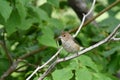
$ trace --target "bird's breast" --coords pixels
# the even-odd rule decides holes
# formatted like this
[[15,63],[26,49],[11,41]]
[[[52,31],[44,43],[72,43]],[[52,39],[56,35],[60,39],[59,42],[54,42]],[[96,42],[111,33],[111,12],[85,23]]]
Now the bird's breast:
[[62,43],[63,47],[67,52],[74,53],[79,51],[80,49],[79,45],[75,43],[75,42],[71,40],[72,41],[69,40],[67,41],[66,41]]

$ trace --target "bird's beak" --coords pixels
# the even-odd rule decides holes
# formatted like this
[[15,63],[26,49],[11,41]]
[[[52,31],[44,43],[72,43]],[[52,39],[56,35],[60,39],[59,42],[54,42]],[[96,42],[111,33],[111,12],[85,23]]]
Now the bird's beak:
[[59,36],[55,39],[57,40],[61,40],[61,38],[63,37]]
[[59,36],[58,39],[61,39],[62,37],[63,36]]

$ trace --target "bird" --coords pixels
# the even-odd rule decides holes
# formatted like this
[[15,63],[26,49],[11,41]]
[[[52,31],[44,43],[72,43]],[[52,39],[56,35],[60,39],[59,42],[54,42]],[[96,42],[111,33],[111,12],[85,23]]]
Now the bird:
[[83,47],[82,47],[76,43],[74,39],[70,33],[68,32],[62,32],[60,36],[58,37],[61,41],[63,47],[67,52],[72,53],[76,53],[83,49]]

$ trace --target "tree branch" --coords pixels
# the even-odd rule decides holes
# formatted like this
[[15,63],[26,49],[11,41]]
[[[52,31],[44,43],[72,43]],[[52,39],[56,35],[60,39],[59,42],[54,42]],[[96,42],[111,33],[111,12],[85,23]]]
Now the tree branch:
[[71,56],[70,56],[63,58],[57,60],[58,63],[61,62],[69,60],[79,56],[82,54],[83,54],[99,46],[109,41],[113,38],[120,27],[120,24],[119,24],[108,37],[101,41],[83,50],[78,53],[74,54]]
[[[109,10],[115,6],[120,3],[120,0],[117,0],[110,5],[97,14],[95,17],[93,17],[85,22],[83,26],[85,26],[91,22],[93,21],[104,13]],[[69,31],[70,33],[74,32],[78,30],[78,28],[75,28]]]
[[34,71],[26,80],[30,80],[30,79],[36,72],[44,67],[49,63],[56,57],[57,57],[57,56],[63,48],[62,46],[56,53],[56,54],[51,57],[48,61],[41,66],[38,66]]
[[12,64],[14,59],[13,58],[11,54],[9,52],[6,46],[6,43],[2,41],[0,41],[0,44],[5,52],[7,56],[7,57],[11,64]]
[[4,80],[8,75],[15,71],[16,68],[19,62],[20,61],[14,61],[13,63],[9,68],[0,78],[0,80]]
[[[34,72],[25,80],[30,80],[30,79],[37,71],[41,69],[49,63],[58,56],[58,55],[63,48],[62,46],[55,54],[56,55],[52,55],[54,56],[52,57],[45,63],[41,66],[37,66],[39,67],[34,70]],[[74,36],[73,34],[73,37],[76,37],[81,29],[82,25],[83,26],[85,19],[92,11],[94,7],[96,0],[94,0],[90,10],[86,15],[85,14],[82,20],[82,24],[80,24],[79,28]]]
[[[120,0],[116,0],[116,1],[107,7],[94,17],[84,23],[83,26],[85,26],[91,22],[104,13],[109,10],[113,7],[117,5],[120,1]],[[30,53],[25,53],[27,54],[23,55],[20,57],[19,58],[23,59],[28,57],[41,51],[42,50],[44,50],[48,47],[43,47],[37,50],[34,50],[34,51]],[[71,33],[72,32],[76,32],[74,31],[78,30],[78,28],[76,28],[69,31]]]
[[75,35],[72,36],[75,37],[76,37],[80,31],[83,26],[84,23],[87,16],[89,16],[93,10],[93,9],[95,5],[96,0],[93,0],[92,6],[91,7],[87,14],[83,14],[83,18],[81,24],[77,30],[75,34]]
[[[109,36],[105,39],[99,42],[99,43],[89,47],[90,48],[87,48],[80,52],[79,55],[91,50],[94,48],[95,48],[101,45],[102,44],[103,44],[108,41],[109,41],[109,40],[111,37],[111,35]],[[28,80],[40,69],[41,69],[54,59],[55,57],[49,60],[47,61],[49,62],[47,62],[41,66],[36,69],[26,80]],[[68,60],[74,58],[78,56],[78,54],[76,55],[75,53],[73,56],[67,57],[63,59],[63,58],[57,60],[57,63]],[[77,33],[78,34],[81,28],[79,27],[80,28],[76,33],[75,35],[73,35],[74,37],[78,36],[76,35]],[[43,76],[49,73],[46,72],[49,71],[50,71],[49,68],[48,69],[43,75]],[[79,25],[82,26],[83,24]],[[62,50],[61,48],[60,52]],[[42,78],[38,78],[41,79],[42,80]],[[56,53],[55,55],[57,56]],[[84,19],[83,22],[84,23]],[[114,34],[113,33],[113,35],[114,35]],[[50,66],[51,66],[51,65],[50,64]]]
[[120,41],[120,38],[116,38],[114,37],[110,40],[115,41]]
[[[75,12],[80,20],[82,21],[83,15],[84,14],[88,13],[89,9],[85,0],[67,0],[68,4]],[[93,17],[93,12],[92,12],[86,17],[85,21],[86,21]],[[97,25],[96,21],[92,21],[92,23],[94,26],[98,26]]]
[[66,61],[72,59],[73,59],[80,56],[80,55],[85,53],[103,44],[111,40],[115,35],[118,30],[119,28],[120,30],[120,23],[113,31],[110,35],[103,40],[87,48],[83,50],[78,53],[73,54],[73,55],[63,58],[58,58],[54,63],[50,65],[48,69],[44,72],[42,76],[41,77],[40,76],[38,80],[43,80],[51,71],[55,66],[57,64],[61,62]]
[[[4,78],[8,76],[10,74],[16,70],[16,66],[18,65],[19,61],[13,61],[12,57],[11,55],[8,54],[8,58],[9,57],[11,56],[11,58],[9,58],[11,62],[14,62],[13,63],[10,67],[0,78],[0,80],[4,80]],[[106,8],[100,12],[100,13],[90,20],[89,20],[86,22],[85,22],[83,26],[87,25],[89,23],[94,20],[102,14],[110,9],[116,5],[120,2],[120,0],[116,0],[116,1]],[[20,59],[24,59],[32,55],[37,53],[42,50],[44,50],[48,47],[43,47],[42,49],[38,49],[33,51],[33,52],[28,53],[19,57]],[[113,38],[111,39],[111,37],[106,37],[108,38],[105,39],[104,38],[105,42],[103,41],[104,40],[100,41],[98,46],[97,43],[95,47],[93,44],[93,48],[91,45],[92,48],[88,47],[90,50],[87,50],[89,51],[92,49],[97,47],[101,45],[100,44],[102,45],[102,44],[106,43],[106,42],[106,39],[107,39],[108,40],[107,43],[109,40],[110,39],[110,40],[116,40],[114,41],[120,40],[120,38],[116,38],[112,37]],[[4,45],[2,41],[0,41],[0,44],[4,49],[5,53],[7,53],[7,50],[6,51],[4,47],[3,47]],[[78,56],[73,56],[72,58],[72,55],[70,59],[70,57],[66,57],[66,61],[67,60],[71,59]],[[49,62],[53,60],[54,59],[48,60],[47,64],[46,62],[44,66],[42,64],[43,67],[40,68],[42,68],[49,63]],[[85,53],[86,51],[85,51],[87,48],[84,50],[83,50],[79,53],[80,55],[84,53],[83,52]],[[59,59],[58,58],[57,63],[64,61],[64,60],[61,59],[63,58]],[[72,30],[72,32],[76,31],[77,29],[76,30]],[[7,49],[7,47],[5,48]],[[9,54],[9,51],[8,52]]]
[[31,53],[26,53],[18,58],[19,59],[24,59],[37,53],[41,51],[46,49],[48,47],[45,46],[41,48],[40,48],[30,52]]
[[55,66],[57,64],[57,60],[53,62],[49,67],[38,80],[42,80],[46,77],[44,76],[47,76]]

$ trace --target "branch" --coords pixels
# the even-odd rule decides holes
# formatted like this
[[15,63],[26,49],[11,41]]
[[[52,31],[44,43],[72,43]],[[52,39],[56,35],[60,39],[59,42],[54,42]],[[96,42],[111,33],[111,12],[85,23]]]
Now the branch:
[[24,59],[37,53],[41,51],[46,49],[48,47],[45,46],[41,48],[40,48],[29,53],[27,53],[19,57],[18,59]]
[[[94,17],[89,20],[85,22],[83,26],[84,26],[90,23],[91,22],[104,13],[109,10],[120,2],[120,0],[116,0],[116,1],[107,7]],[[48,47],[42,47],[42,48],[34,51],[30,53],[26,53],[26,54],[20,57],[19,58],[23,59],[28,57],[34,54],[37,54],[35,53],[42,51],[40,50],[44,50]],[[75,32],[78,28],[76,28],[69,31],[71,34],[71,32]]]
[[75,34],[75,35],[72,36],[75,37],[76,37],[80,31],[85,21],[85,19],[88,15],[89,16],[93,9],[95,4],[96,0],[93,0],[92,6],[91,7],[87,14],[83,14],[83,18],[81,24],[77,30]]
[[[93,0],[92,6],[91,7],[89,11],[86,15],[84,14],[83,13],[83,18],[81,23],[78,29],[75,34],[75,35],[72,36],[75,37],[76,37],[80,31],[85,21],[85,19],[92,11],[94,7],[96,0]],[[41,80],[52,70],[52,68],[54,68],[52,63],[46,72],[44,72],[44,74],[38,79]],[[59,59],[55,61],[54,66],[59,62],[57,62]],[[61,48],[60,52],[62,50]],[[29,79],[28,78],[28,80],[29,80]],[[52,67],[51,67],[51,66],[52,66]]]
[[78,53],[74,54],[71,56],[70,56],[63,58],[57,60],[58,63],[61,62],[69,60],[79,56],[82,54],[83,54],[99,46],[109,41],[113,38],[120,27],[120,24],[119,24],[108,37],[101,41],[83,50]]
[[38,66],[34,71],[26,80],[30,80],[30,79],[36,72],[44,67],[49,63],[56,57],[57,57],[60,52],[63,48],[62,46],[56,53],[56,54],[51,57],[48,61],[41,66]]
[[24,60],[19,60],[24,63],[25,63],[25,64],[18,67],[17,67],[16,71],[20,71],[18,70],[26,66],[30,66],[36,68],[37,68],[37,65],[32,64]]
[[116,38],[114,37],[110,40],[115,41],[120,41],[120,38]]
[[[114,33],[112,33],[105,39],[99,42],[99,43],[89,47],[90,48],[87,48],[82,51],[81,50],[81,54],[79,51],[79,54],[76,54],[71,57],[72,56],[69,57],[58,59],[57,62],[55,61],[57,63],[71,59],[77,57],[77,56],[82,54],[95,48],[105,43],[106,42],[108,42],[111,38],[111,36],[112,38],[115,33],[116,35],[116,33],[119,28],[119,26],[112,32]],[[51,71],[51,66],[53,65],[52,63],[46,72],[44,72],[44,74],[38,79],[41,80]],[[76,37],[79,32],[81,28],[81,24],[75,35],[72,36]],[[83,23],[84,23],[84,17],[83,19]],[[93,3],[94,5],[94,2]],[[91,10],[92,10],[92,9],[91,8]],[[82,24],[82,25],[83,25],[84,24]],[[53,67],[52,66],[52,68],[53,68]]]
[[[1,75],[0,80],[5,80],[5,78],[11,74],[11,73],[16,71],[17,72],[22,72],[20,71],[19,70],[19,69],[25,66],[31,66],[36,68],[37,66],[29,63],[20,59],[19,59],[15,61],[14,61],[10,67],[9,67],[7,71],[2,74],[4,75]],[[21,66],[17,68],[17,67],[19,63],[19,62],[23,62],[27,64]]]
[[63,58],[59,58],[52,64],[50,66],[43,74],[41,77],[40,76],[38,80],[43,80],[44,79],[46,75],[48,75],[55,66],[57,64],[61,62],[69,60],[80,56],[80,55],[85,53],[103,44],[109,41],[113,38],[120,27],[120,24],[119,24],[108,37],[101,41],[83,50],[78,53],[76,53],[70,56]]
[[7,56],[7,57],[11,64],[13,63],[13,59],[11,54],[9,52],[6,46],[6,43],[2,41],[0,41],[0,44],[5,52]]
[[[109,10],[115,6],[120,3],[120,0],[117,0],[110,5],[97,14],[95,17],[93,17],[85,22],[83,26],[85,26],[91,22],[93,21],[104,13]],[[70,33],[73,32],[77,31],[78,29],[79,28],[75,28],[69,31]]]
[[[120,0],[116,0],[116,1],[107,7],[94,17],[89,20],[85,22],[83,26],[85,26],[91,22],[104,13],[109,10],[113,7],[117,5],[120,1]],[[18,58],[23,59],[24,59],[30,56],[32,56],[32,55],[37,53],[41,51],[42,50],[44,50],[48,47],[42,47],[42,48],[34,51],[30,53],[26,53],[26,54]],[[71,32],[75,32],[78,28],[76,28],[69,31],[71,34]]]
[[[25,80],[30,80],[30,79],[36,72],[44,67],[49,63],[55,58],[57,57],[60,52],[63,48],[62,46],[56,53],[55,56],[54,54],[52,58],[51,58],[45,63],[41,66],[37,66],[39,67],[35,69],[37,70],[33,70],[35,71]],[[75,35],[72,36],[75,37],[76,37],[80,31],[84,23],[85,19],[92,11],[94,7],[96,0],[94,0],[91,8],[89,12],[85,15],[84,16],[82,20],[82,22],[80,26],[79,27],[79,28],[75,34]]]
[[84,25],[85,26],[90,23],[90,22],[94,20],[101,15],[115,6],[119,3],[120,3],[120,0],[117,0],[110,5],[100,12],[98,13],[100,14],[98,14],[94,17],[87,21],[86,22]]
[[18,66],[19,61],[14,61],[13,63],[9,68],[0,78],[0,80],[4,80],[4,78],[5,78],[10,74],[16,70],[17,64]]
[[57,59],[55,62],[54,60],[54,64],[53,62],[49,67],[38,80],[42,80],[46,77],[44,76],[47,76],[55,66],[57,63]]

